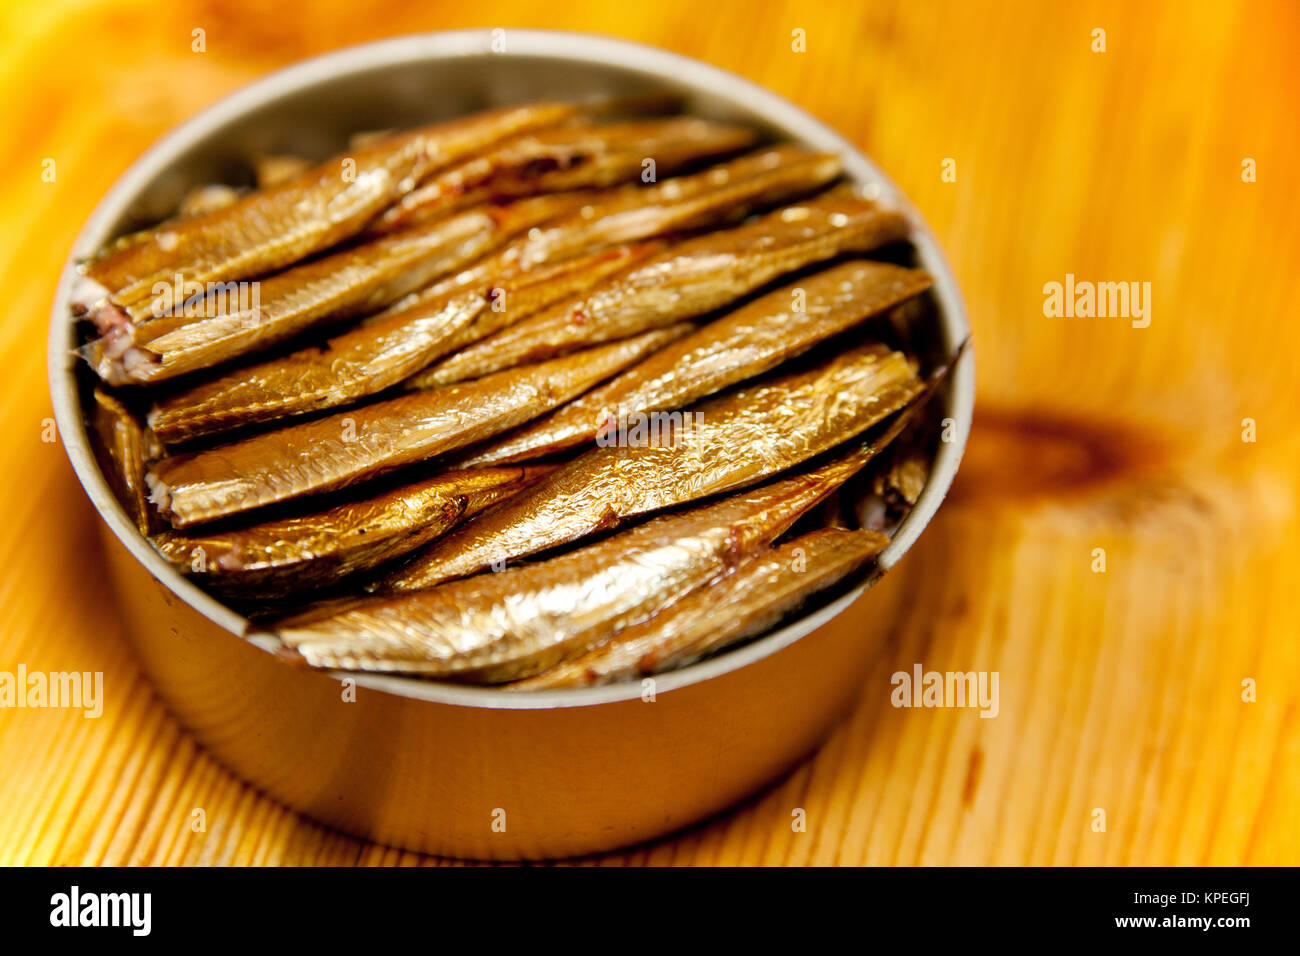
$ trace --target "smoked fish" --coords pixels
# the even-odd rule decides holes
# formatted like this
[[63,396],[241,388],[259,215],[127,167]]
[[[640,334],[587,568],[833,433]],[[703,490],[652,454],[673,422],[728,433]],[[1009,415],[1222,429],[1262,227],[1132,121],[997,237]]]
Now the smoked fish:
[[253,164],[257,186],[262,189],[274,187],[289,181],[309,170],[314,164],[304,157],[290,154],[263,154],[254,158]]
[[178,208],[178,217],[184,219],[206,214],[233,204],[239,199],[240,193],[237,189],[221,184],[210,184],[194,188],[183,197]]
[[693,163],[752,147],[757,135],[746,127],[681,116],[608,124],[574,123],[548,128],[506,141],[503,145],[434,176],[404,196],[375,220],[371,231],[385,231],[406,226],[479,202],[558,191],[606,187],[634,179],[650,171],[657,175],[675,172]]
[[306,262],[254,283],[234,287],[186,306],[182,314],[159,318],[128,336],[116,329],[84,347],[83,354],[102,379],[112,384],[149,384],[208,367],[269,346],[326,321],[357,315],[389,304],[438,277],[475,258],[501,240],[502,233],[513,228],[515,218],[510,210],[474,210]]
[[649,616],[685,592],[706,584],[773,540],[863,465],[861,454],[840,458],[818,469],[674,514],[656,518],[599,542],[541,562],[457,581],[407,595],[362,598],[308,611],[279,623],[274,630],[279,639],[313,666],[413,673],[490,683],[523,678],[578,655],[628,625]]
[[459,273],[429,287],[422,295],[433,297],[486,282],[498,282],[541,265],[618,246],[733,223],[755,211],[816,191],[838,177],[841,167],[838,157],[787,145],[720,164],[696,174],[672,178],[651,186],[628,186],[610,191],[581,191],[555,194],[553,199],[574,198],[574,210],[529,233]]
[[259,190],[231,204],[155,232],[146,240],[116,249],[85,264],[73,299],[74,309],[88,313],[103,334],[116,325],[134,326],[164,313],[164,306],[154,299],[154,283],[171,283],[177,275],[183,283],[207,283],[244,279],[278,269],[358,233],[372,218],[431,174],[511,136],[558,123],[575,115],[576,106],[556,103],[540,103],[494,110],[394,135],[319,164],[269,189]]
[[571,398],[683,334],[688,329],[671,327],[554,361],[513,370],[459,386],[412,393],[197,452],[166,458],[156,463],[147,475],[153,503],[175,528],[183,528],[309,494],[335,490],[403,466],[414,464],[491,436],[530,419]]
[[[681,96],[654,94],[583,103],[542,102],[497,109],[408,131],[370,128],[323,162],[287,153],[252,155],[238,181],[196,185],[160,223],[185,182],[147,197],[151,227],[119,236],[77,267],[69,300],[81,347],[85,426],[101,470],[138,531],[170,566],[250,619],[249,630],[276,643],[285,662],[494,686],[516,693],[624,682],[690,665],[760,635],[869,576],[896,529],[925,494],[939,429],[935,397],[961,352],[939,361],[929,275],[886,249],[913,234],[907,215],[843,180],[842,157],[793,143],[770,144],[769,129],[686,116]],[[311,138],[287,148],[317,153]]]
[[591,442],[622,417],[678,408],[740,381],[757,376],[862,321],[926,290],[931,281],[926,272],[875,261],[854,261],[831,268],[762,297],[665,348],[605,384],[460,461],[467,466],[527,460]]
[[102,472],[130,517],[142,534],[149,535],[154,528],[155,520],[151,513],[145,476],[147,463],[163,454],[161,446],[120,401],[101,387],[94,390],[89,423],[93,449]]
[[650,186],[630,185],[596,197],[586,206],[527,237],[513,252],[521,268],[613,245],[738,222],[755,211],[816,191],[839,177],[843,165],[837,155],[815,152],[799,146],[783,145],[739,157],[693,174],[670,178]]
[[607,530],[634,517],[751,484],[791,467],[857,435],[918,397],[925,389],[905,356],[876,345],[851,350],[815,367],[718,396],[676,415],[666,441],[621,441],[586,452],[520,494],[470,521],[418,554],[406,565],[376,583],[375,590],[405,591],[422,589]]
[[640,250],[624,247],[523,272],[497,286],[405,299],[380,314],[328,340],[252,366],[241,367],[155,403],[147,421],[161,441],[173,444],[233,428],[343,405],[393,386],[459,345],[463,339],[518,320],[558,300],[588,288],[642,254]]
[[332,585],[346,575],[361,572],[410,552],[449,530],[453,525],[531,484],[554,466],[489,468],[447,472],[314,513],[257,524],[237,530],[191,534],[163,531],[150,537],[159,553],[202,583],[227,593],[260,598],[278,598]]
[[[732,229],[711,233],[671,246],[629,272],[577,298],[556,305],[452,355],[414,377],[412,387],[444,385],[633,334],[721,308],[786,273],[848,252],[866,252],[904,237],[908,225],[902,215],[855,196],[849,189],[836,190],[802,204],[789,206]],[[787,311],[796,304],[786,297]]]
[[528,679],[507,685],[510,690],[535,690],[596,685],[654,674],[688,665],[702,657],[769,630],[816,593],[829,588],[866,563],[889,543],[889,538],[874,531],[818,529],[750,558],[705,588],[690,591],[649,618],[623,630],[583,654]]

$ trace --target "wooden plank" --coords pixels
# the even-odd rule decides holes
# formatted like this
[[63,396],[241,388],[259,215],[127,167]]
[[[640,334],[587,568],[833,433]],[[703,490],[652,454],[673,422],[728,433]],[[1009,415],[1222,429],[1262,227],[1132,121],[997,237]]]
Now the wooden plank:
[[[46,315],[60,262],[92,205],[132,159],[166,129],[266,70],[352,42],[418,30],[506,24],[601,31],[670,48],[742,73],[801,104],[860,143],[891,173],[934,225],[958,273],[972,313],[979,369],[979,411],[967,462],[948,505],[916,549],[858,613],[894,615],[891,637],[854,713],[815,759],[756,799],[698,830],[601,861],[626,864],[1089,863],[1295,863],[1300,856],[1300,673],[1296,481],[1300,450],[1293,348],[1297,343],[1297,183],[1300,8],[1286,2],[835,4],[713,2],[706,17],[695,3],[533,5],[514,1],[369,5],[285,2],[268,18],[262,4],[25,0],[0,10],[6,121],[0,135],[9,175],[0,180],[0,283],[8,297],[0,357],[8,377],[0,401],[0,495],[11,509],[0,529],[0,670],[104,670],[107,704],[99,720],[53,709],[0,712],[0,863],[262,863],[403,864],[440,862],[338,836],[275,805],[217,766],[165,712],[130,657],[91,559],[94,518],[57,444],[40,440],[48,409],[42,356]],[[921,662],[930,670],[998,670],[1001,713],[891,708],[889,674]],[[1045,317],[1043,286],[1070,273],[1080,280],[1151,282],[1151,320]],[[792,30],[806,30],[807,53],[791,51]],[[1256,160],[1258,182],[1241,181],[1244,158]],[[1257,422],[1258,441],[1242,442],[1242,419]],[[1106,30],[1106,52],[1091,51],[1093,29]],[[807,832],[791,831],[794,809],[807,812]],[[1106,573],[1093,573],[1094,548],[1106,549]],[[191,51],[193,30],[205,30],[206,52]],[[1257,701],[1242,702],[1244,679],[1256,681]],[[1091,829],[1095,809],[1106,810],[1106,832]],[[955,160],[956,182],[941,178],[943,160]]]

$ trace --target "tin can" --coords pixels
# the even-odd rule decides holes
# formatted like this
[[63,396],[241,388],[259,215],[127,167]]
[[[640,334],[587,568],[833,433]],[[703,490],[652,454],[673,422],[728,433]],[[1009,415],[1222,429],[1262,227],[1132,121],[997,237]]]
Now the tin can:
[[[245,619],[187,580],[151,548],[114,497],[93,456],[82,411],[91,381],[72,356],[77,334],[67,306],[76,264],[120,232],[167,216],[190,186],[228,180],[253,154],[291,151],[322,156],[345,149],[349,135],[362,130],[409,126],[514,102],[669,93],[682,95],[688,113],[753,124],[771,137],[841,154],[848,178],[909,216],[916,264],[933,274],[927,338],[937,357],[951,354],[968,335],[964,306],[951,272],[928,228],[884,173],[841,136],[785,100],[739,77],[686,57],[623,41],[583,34],[511,29],[408,36],[342,50],[281,70],[217,103],[164,138],[129,169],[106,195],[82,231],[59,283],[49,335],[49,379],[56,419],[75,472],[102,518],[104,559],[131,642],[158,692],[175,714],[221,762],[268,794],[314,819],[368,839],[434,854],[496,860],[541,859],[593,853],[662,836],[722,810],[776,778],[813,752],[856,697],[888,623],[872,612],[867,575],[842,594],[759,639],[703,662],[655,677],[652,692],[639,683],[523,694],[391,676],[307,671],[285,664],[267,642],[246,636]],[[927,486],[878,563],[885,571],[900,559],[934,515],[957,470],[973,414],[974,356],[967,348],[938,399],[947,422]]]

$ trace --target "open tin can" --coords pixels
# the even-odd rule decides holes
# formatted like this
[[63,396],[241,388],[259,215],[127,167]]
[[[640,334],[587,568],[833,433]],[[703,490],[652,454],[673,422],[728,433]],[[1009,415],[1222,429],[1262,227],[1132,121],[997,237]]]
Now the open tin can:
[[[948,265],[924,223],[883,173],[841,136],[778,96],[727,72],[678,55],[628,42],[574,33],[509,30],[452,32],[404,37],[343,50],[277,72],[220,102],[172,132],[137,161],[106,195],[81,233],[60,281],[49,334],[49,380],[56,419],[75,472],[103,520],[104,560],[130,640],[160,695],[183,723],[227,767],[301,813],[359,836],[428,853],[484,859],[535,859],[593,853],[657,837],[716,813],[776,778],[814,750],[860,692],[863,675],[881,645],[885,624],[867,611],[865,572],[845,591],[777,630],[714,658],[655,677],[653,699],[635,682],[573,690],[520,693],[381,675],[316,672],[286,665],[268,641],[246,637],[247,620],[193,584],[153,550],[115,498],[93,455],[82,411],[91,377],[72,356],[77,332],[67,304],[77,264],[123,231],[167,216],[190,186],[243,176],[250,155],[290,151],[319,157],[344,149],[348,136],[360,130],[409,126],[514,102],[679,93],[689,113],[752,124],[773,137],[840,154],[848,178],[909,216],[915,260],[936,280],[930,296],[931,348],[951,355],[969,334],[963,304]],[[878,562],[882,571],[896,563],[930,521],[955,475],[971,422],[974,387],[974,352],[966,349],[930,412],[948,419],[925,489]]]

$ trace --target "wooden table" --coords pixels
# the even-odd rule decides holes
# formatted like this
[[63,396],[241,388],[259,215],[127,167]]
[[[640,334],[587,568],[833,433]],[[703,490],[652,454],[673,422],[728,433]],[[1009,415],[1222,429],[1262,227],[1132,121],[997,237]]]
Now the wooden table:
[[[815,759],[753,801],[693,831],[602,863],[1105,863],[1300,863],[1300,572],[1296,483],[1300,458],[1297,309],[1300,8],[1292,3],[739,3],[397,3],[261,3],[20,0],[0,8],[3,100],[0,259],[7,310],[2,328],[0,547],[0,671],[103,670],[106,704],[99,720],[64,710],[0,710],[0,863],[411,863],[432,861],[331,833],[264,798],[211,760],[157,701],[128,653],[97,568],[93,513],[48,429],[43,340],[57,269],[96,199],[151,140],[222,95],[280,65],[361,40],[435,28],[537,26],[606,32],[674,49],[744,74],[799,103],[865,147],[915,200],[943,241],[969,301],[980,370],[977,424],[956,490],[913,554],[855,612],[891,615],[890,640],[852,715]],[[889,675],[918,661],[930,670],[998,670],[1001,713],[892,708]],[[1150,282],[1151,322],[1044,315],[1044,283],[1076,280]],[[790,828],[794,807],[806,809],[807,832]],[[205,810],[207,831],[191,832],[193,809]],[[792,51],[793,30],[805,30],[806,52]]]

